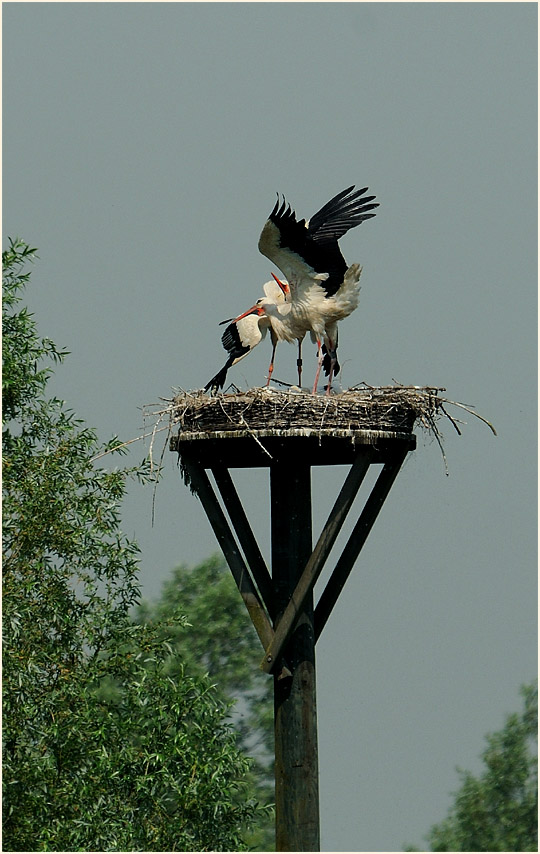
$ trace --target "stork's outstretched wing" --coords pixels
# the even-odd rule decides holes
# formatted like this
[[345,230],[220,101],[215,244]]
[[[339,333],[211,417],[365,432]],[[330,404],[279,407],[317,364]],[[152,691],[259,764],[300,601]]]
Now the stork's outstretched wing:
[[318,243],[323,244],[327,242],[336,241],[352,228],[360,224],[366,219],[374,217],[376,213],[369,213],[379,205],[373,202],[375,196],[364,196],[368,189],[366,187],[353,193],[354,185],[336,196],[320,209],[316,214],[312,216],[307,224],[309,237]]
[[291,286],[293,297],[298,290],[316,282],[321,285],[327,296],[334,295],[342,284],[347,265],[338,245],[338,240],[350,229],[376,214],[371,212],[378,204],[373,202],[375,196],[364,196],[368,188],[354,191],[354,185],[340,193],[323,206],[307,223],[304,219],[297,221],[295,213],[285,201],[278,200],[262,230],[258,245],[261,252],[280,268]]

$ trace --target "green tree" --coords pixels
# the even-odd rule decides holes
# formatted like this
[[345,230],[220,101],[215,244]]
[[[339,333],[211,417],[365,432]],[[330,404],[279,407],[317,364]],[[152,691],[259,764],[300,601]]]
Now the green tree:
[[458,769],[462,784],[446,819],[432,827],[427,838],[431,851],[538,851],[537,823],[538,809],[537,782],[537,742],[538,694],[536,684],[522,686],[521,693],[525,701],[522,713],[509,715],[503,729],[487,736],[487,747],[481,755],[486,769],[478,778],[466,771]]
[[96,463],[119,443],[116,437],[105,445],[59,400],[45,397],[50,370],[43,362],[48,357],[60,362],[66,355],[46,339],[39,339],[33,318],[20,303],[29,275],[25,268],[36,252],[16,239],[3,254],[3,394],[4,416],[3,543],[4,823],[3,850],[242,850],[245,830],[260,820],[260,809],[246,797],[249,762],[239,751],[226,709],[210,682],[177,659],[167,636],[177,630],[177,624],[157,627],[134,624],[129,611],[138,600],[138,547],[120,532],[120,505],[129,476],[144,481],[150,476],[146,464],[107,470]]
[[[163,585],[160,597],[153,602],[143,601],[135,613],[136,623],[143,625],[175,625],[170,640],[177,657],[170,661],[171,673],[182,663],[190,672],[208,676],[215,684],[222,702],[232,706],[231,716],[243,753],[255,757],[250,776],[252,798],[267,807],[274,801],[273,681],[260,670],[262,648],[230,572],[221,556],[216,554],[193,568],[182,565],[174,569],[171,576]],[[247,838],[251,848],[267,851],[274,850],[275,838],[273,816],[269,811]],[[185,614],[189,625],[174,622],[175,613]]]

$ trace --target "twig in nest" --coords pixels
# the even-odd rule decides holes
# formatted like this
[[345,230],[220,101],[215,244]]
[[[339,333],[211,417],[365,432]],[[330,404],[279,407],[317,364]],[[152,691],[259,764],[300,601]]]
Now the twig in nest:
[[440,409],[453,425],[456,431],[460,436],[462,435],[461,431],[458,426],[455,419],[450,415],[444,407],[444,406],[441,402],[440,407]]
[[449,469],[447,460],[440,432],[437,426],[433,416],[431,413],[426,413],[425,417],[427,422],[428,427],[428,431],[434,436],[439,446],[444,463],[445,471],[446,476],[449,476]]
[[152,433],[144,433],[139,436],[122,443],[120,443],[110,448],[91,458],[89,462],[94,462],[122,448],[134,443],[145,439],[152,435],[153,436],[155,432],[160,432],[160,430],[167,429],[164,427],[159,430],[153,429]]
[[[161,431],[167,428],[167,435],[161,451],[152,493],[152,504],[151,523],[153,528],[155,520],[155,511],[157,492],[157,486],[159,477],[163,469],[163,462],[165,451],[170,441],[170,437],[173,423],[172,418],[171,407],[159,413],[159,418],[154,426],[149,451],[150,468],[153,473],[154,468],[153,453],[153,447],[156,433]],[[163,427],[158,427],[162,419],[165,414],[169,414],[168,423]]]
[[[243,412],[240,415],[240,421],[246,428],[248,432],[261,448],[267,456],[271,459],[273,458],[269,451],[265,448],[249,425],[245,420]],[[233,420],[225,410],[220,399],[220,406],[224,413],[231,423],[235,423]],[[247,405],[244,411],[250,407]]]
[[322,442],[322,432],[324,420],[326,413],[327,410],[330,403],[330,398],[329,396],[326,400],[326,404],[323,412],[321,416],[321,419],[319,427],[319,446],[321,446]]
[[497,436],[497,433],[493,425],[485,418],[479,414],[473,409],[467,405],[446,399],[443,401],[463,409],[472,415],[476,417],[485,423],[491,430],[494,435]]

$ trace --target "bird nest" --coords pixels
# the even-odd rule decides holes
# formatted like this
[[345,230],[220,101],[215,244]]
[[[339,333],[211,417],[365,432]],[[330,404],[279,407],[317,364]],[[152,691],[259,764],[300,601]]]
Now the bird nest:
[[[352,442],[376,443],[380,438],[410,438],[415,427],[420,426],[436,440],[440,448],[447,475],[448,468],[438,424],[443,419],[448,420],[460,435],[462,421],[447,412],[448,405],[464,410],[487,424],[496,436],[495,428],[470,406],[450,400],[442,395],[444,388],[394,385],[377,387],[362,384],[337,394],[316,396],[294,388],[285,392],[267,388],[255,388],[242,392],[210,396],[201,391],[178,391],[173,398],[162,398],[160,404],[148,404],[143,407],[145,426],[150,419],[152,426],[140,436],[111,448],[94,459],[150,436],[149,463],[157,483],[162,467],[166,447],[179,453],[184,444],[188,445],[191,440],[247,436],[265,450],[260,440],[263,436],[348,436]],[[154,444],[157,434],[166,430],[167,439],[162,448],[159,461],[154,458]]]
[[400,387],[367,388],[353,389],[329,396],[315,395],[306,393],[259,388],[232,394],[222,394],[212,397],[202,393],[182,393],[173,398],[173,423],[179,427],[179,439],[186,440],[218,433],[232,435],[253,431],[259,435],[288,435],[343,431],[349,432],[364,431],[393,434],[411,434],[417,420],[432,428],[444,402],[438,393],[444,389]]
[[495,435],[494,427],[470,406],[450,400],[441,394],[446,390],[440,387],[396,386],[374,387],[362,384],[337,394],[314,395],[298,390],[279,391],[269,388],[257,388],[212,396],[200,391],[180,391],[171,399],[165,399],[166,406],[152,409],[145,407],[145,417],[153,418],[152,443],[157,432],[167,429],[171,450],[180,451],[182,445],[196,439],[248,436],[260,445],[260,438],[267,436],[350,436],[352,441],[376,442],[380,437],[395,438],[409,438],[417,424],[435,438],[440,448],[447,473],[448,469],[438,425],[441,418],[447,419],[460,435],[459,419],[449,414],[446,406],[450,404],[473,415],[486,423]]

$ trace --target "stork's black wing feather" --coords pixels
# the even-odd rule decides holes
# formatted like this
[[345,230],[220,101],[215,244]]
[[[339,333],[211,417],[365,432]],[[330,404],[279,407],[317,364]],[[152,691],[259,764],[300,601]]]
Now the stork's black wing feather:
[[226,378],[228,370],[232,363],[231,359],[229,359],[222,369],[208,382],[204,388],[205,393],[206,392],[210,391],[211,394],[215,394],[218,391],[223,388]]
[[227,374],[229,368],[233,365],[249,352],[249,346],[242,345],[238,331],[237,325],[234,321],[226,329],[221,338],[222,344],[229,356],[224,366],[205,386],[204,391],[209,391],[214,393],[223,388]]
[[379,207],[378,203],[372,203],[376,196],[363,196],[368,190],[367,186],[353,193],[354,185],[339,193],[310,218],[308,228],[308,234],[310,238],[318,243],[336,241],[350,229],[360,224],[366,219],[374,217],[376,213],[370,213],[374,208]]
[[223,347],[229,354],[233,361],[238,360],[249,352],[250,348],[251,347],[243,345],[240,337],[237,323],[233,322],[228,326],[223,334],[221,339]]
[[223,387],[228,369],[234,365],[250,352],[262,339],[266,333],[266,328],[262,332],[259,326],[260,313],[255,306],[254,308],[229,324],[222,335],[221,342],[228,355],[228,359],[221,371],[206,384],[205,391],[209,390],[213,393]]
[[300,252],[304,246],[307,236],[307,232],[305,218],[297,221],[295,212],[287,202],[284,197],[282,203],[278,195],[278,199],[268,219],[279,229],[280,235],[280,244],[295,251]]

